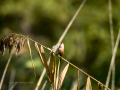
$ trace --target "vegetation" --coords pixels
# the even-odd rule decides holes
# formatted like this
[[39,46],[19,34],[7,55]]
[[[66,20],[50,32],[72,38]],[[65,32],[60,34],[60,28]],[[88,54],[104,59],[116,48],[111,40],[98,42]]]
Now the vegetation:
[[[46,71],[45,75],[42,79],[39,87],[37,88],[40,90],[43,88],[46,90],[50,89],[55,84],[57,88],[61,88],[61,90],[77,89],[84,90],[90,87],[90,88],[94,90],[98,89],[102,90],[101,87],[106,84],[107,75],[109,70],[110,63],[112,59],[115,60],[115,83],[114,85],[116,90],[120,87],[120,83],[119,78],[120,78],[119,65],[120,49],[116,42],[119,41],[119,27],[120,17],[119,19],[120,11],[119,13],[120,4],[119,6],[120,0],[111,1],[112,5],[112,9],[111,16],[112,14],[113,33],[114,41],[113,39],[114,46],[111,46],[111,28],[110,21],[109,17],[110,17],[109,0],[98,1],[92,0],[91,1],[87,0],[68,0],[59,1],[53,0],[42,0],[44,1],[36,0],[32,1],[28,0],[10,0],[8,1],[4,0],[0,2],[0,34],[1,42],[4,41],[6,34],[9,38],[5,41],[5,45],[0,44],[0,52],[1,50],[0,59],[1,66],[0,71],[1,81],[3,76],[3,72],[5,71],[6,64],[9,60],[8,56],[12,55],[8,53],[11,52],[11,47],[15,47],[17,51],[16,52],[17,57],[13,54],[5,75],[2,86],[2,90],[5,90],[14,86],[13,89],[22,90],[35,89],[38,84],[39,79],[45,67]],[[58,45],[55,49],[56,52],[59,42],[64,42],[65,46],[65,52],[63,56],[66,60],[63,59],[60,64],[60,72],[58,80],[59,86],[56,85],[56,82],[53,82],[53,67],[53,63],[50,63],[50,67],[47,66],[47,61],[50,55],[54,57],[50,61],[55,63],[55,57],[56,59],[56,64],[60,63],[59,62],[59,56],[54,55],[52,53],[50,48],[54,45]],[[75,14],[79,7],[84,1],[84,3],[74,21],[71,25],[69,23]],[[20,44],[25,42],[21,40],[26,40],[26,45],[19,46]],[[110,82],[108,87],[111,88],[112,77],[110,78]],[[88,75],[80,71],[78,71],[79,69],[85,71]],[[114,47],[116,47],[115,55],[113,56]],[[11,37],[16,40],[10,41],[10,37]],[[70,64],[76,65],[78,69],[77,69]],[[68,29],[66,28],[68,24],[71,26]],[[93,78],[100,81],[101,82],[96,82]],[[15,35],[20,36],[17,40]],[[54,78],[55,81],[57,79],[58,75]],[[67,61],[72,62],[67,65]],[[43,52],[42,54],[41,48],[43,48]],[[67,31],[64,36],[64,31]],[[8,49],[4,48],[9,47],[9,52]],[[54,75],[55,73],[55,67],[54,69]],[[63,39],[58,39],[61,37]],[[41,44],[43,46],[40,48]],[[42,59],[46,60],[44,62]],[[56,69],[57,71],[57,64]],[[14,35],[10,36],[8,35]],[[1,55],[4,54],[4,56]],[[14,34],[13,33],[18,33]]]

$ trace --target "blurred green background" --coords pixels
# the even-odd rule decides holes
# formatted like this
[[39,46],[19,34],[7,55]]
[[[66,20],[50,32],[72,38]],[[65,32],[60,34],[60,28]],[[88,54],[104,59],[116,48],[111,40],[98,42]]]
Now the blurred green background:
[[[75,65],[83,70],[98,80],[105,84],[108,71],[112,55],[111,41],[110,34],[109,16],[108,5],[108,0],[87,0],[78,15],[67,34],[66,35],[63,40],[65,47],[65,52],[63,56],[65,58]],[[38,42],[50,48],[57,43],[57,42],[70,21],[81,3],[82,3],[82,0],[0,0],[0,38],[4,37],[7,33],[15,33],[22,34],[29,37]],[[18,83],[13,90],[33,90],[36,86],[39,78],[44,68],[39,58],[33,42],[30,42],[31,45],[33,58],[37,77],[35,78],[29,53],[27,45],[23,48],[19,56],[13,56],[9,66],[3,83],[2,90],[8,90],[10,83],[10,77],[13,76],[15,82],[34,82],[32,83]],[[70,65],[62,86],[61,90],[75,90],[77,83],[77,70]],[[116,42],[116,40],[120,24],[120,0],[112,0],[113,27],[114,31],[114,37]],[[120,87],[120,74],[119,69],[120,71],[120,47],[119,45],[116,53],[115,80],[115,87],[118,88]],[[0,53],[0,77],[2,77],[3,72],[9,56],[8,49],[3,57]],[[80,86],[81,90],[85,90],[87,76],[80,72]],[[45,90],[50,90],[50,83],[48,80],[47,74],[46,74],[39,88],[41,90],[43,84],[47,79],[47,84]],[[98,90],[97,82],[91,80],[92,84],[93,90]],[[51,52],[45,49],[47,60]],[[63,61],[61,63],[61,68],[63,68],[67,63]],[[111,89],[111,80],[109,86]],[[59,59],[57,56],[57,60]]]

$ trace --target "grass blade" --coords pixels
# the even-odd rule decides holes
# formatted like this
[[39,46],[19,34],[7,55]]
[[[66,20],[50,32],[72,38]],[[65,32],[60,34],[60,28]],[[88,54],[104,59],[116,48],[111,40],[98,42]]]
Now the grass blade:
[[98,84],[99,90],[103,90],[103,86],[99,83]]
[[59,79],[57,87],[57,90],[60,90],[61,87],[66,74],[69,66],[69,64],[67,64],[61,73]]
[[90,82],[90,77],[87,78],[86,90],[92,90],[91,81]]
[[35,78],[36,76],[35,69],[32,57],[30,44],[29,41],[29,39],[27,39],[27,42],[30,54],[31,58],[32,64],[34,70]]
[[77,90],[79,90],[79,69],[78,72],[78,81]]
[[41,61],[45,67],[45,65],[44,62],[39,49],[37,43],[35,41],[35,46],[39,56]]

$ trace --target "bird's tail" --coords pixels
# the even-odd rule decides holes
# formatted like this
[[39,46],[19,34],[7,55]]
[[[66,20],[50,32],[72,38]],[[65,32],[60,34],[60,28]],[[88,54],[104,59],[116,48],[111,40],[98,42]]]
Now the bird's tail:
[[62,57],[61,59],[62,55],[60,55],[61,56],[60,59],[60,63],[62,59]]

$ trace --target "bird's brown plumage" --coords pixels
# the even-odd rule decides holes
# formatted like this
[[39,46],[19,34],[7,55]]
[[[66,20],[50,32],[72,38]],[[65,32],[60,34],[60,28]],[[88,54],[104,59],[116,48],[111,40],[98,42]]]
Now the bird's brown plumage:
[[[61,43],[58,49],[58,52],[60,56],[62,57],[62,56],[64,53],[64,43]],[[60,62],[61,60],[61,59],[60,57]]]

